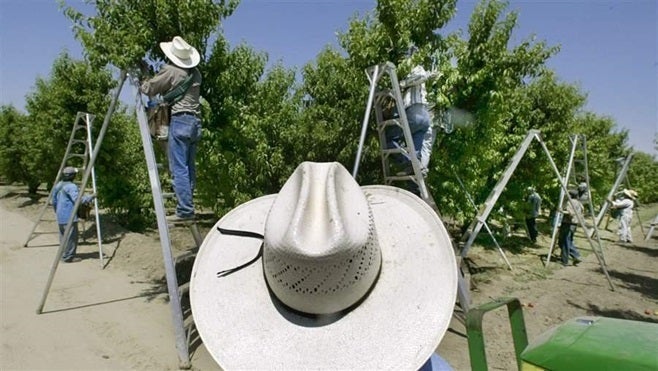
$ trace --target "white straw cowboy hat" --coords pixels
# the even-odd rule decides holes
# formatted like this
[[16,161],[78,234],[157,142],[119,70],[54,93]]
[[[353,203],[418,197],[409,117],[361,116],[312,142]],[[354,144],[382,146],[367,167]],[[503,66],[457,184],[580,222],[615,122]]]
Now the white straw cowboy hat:
[[622,192],[628,197],[632,199],[632,200],[636,200],[638,196],[638,194],[636,191],[627,189],[624,189]]
[[419,198],[407,191],[389,186],[359,186],[343,166],[337,163],[318,163],[304,162],[296,169],[277,195],[264,196],[240,205],[220,219],[206,237],[196,257],[191,278],[190,299],[195,325],[208,351],[223,369],[417,369],[427,361],[438,345],[448,327],[454,307],[457,284],[457,268],[449,235],[436,213]]
[[200,55],[196,49],[189,44],[182,38],[179,36],[175,36],[171,42],[162,42],[159,44],[161,49],[168,58],[176,65],[183,68],[192,68],[198,65],[200,61]]

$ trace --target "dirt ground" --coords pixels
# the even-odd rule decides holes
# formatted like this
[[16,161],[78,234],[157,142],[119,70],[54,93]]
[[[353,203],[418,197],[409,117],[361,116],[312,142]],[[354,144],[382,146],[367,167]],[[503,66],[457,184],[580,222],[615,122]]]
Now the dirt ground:
[[[130,233],[113,223],[101,213],[102,248],[106,256],[101,265],[94,223],[87,221],[78,252],[83,261],[58,266],[50,290],[45,290],[58,246],[56,229],[51,210],[46,211],[47,220],[40,223],[37,231],[50,232],[36,237],[23,247],[47,197],[45,193],[37,200],[29,198],[24,187],[16,185],[0,185],[0,273],[2,284],[0,324],[0,370],[62,369],[73,370],[176,370],[179,365],[166,285],[161,247],[156,231],[145,234]],[[477,245],[470,250],[468,260],[471,276],[471,305],[476,306],[500,297],[518,297],[523,304],[528,336],[531,341],[548,328],[575,316],[588,315],[605,316],[658,323],[658,230],[650,241],[645,241],[638,219],[634,219],[634,244],[618,245],[614,231],[601,231],[607,270],[614,288],[614,292],[583,235],[578,232],[576,243],[585,257],[581,265],[564,267],[552,263],[547,270],[543,264],[550,242],[550,227],[544,218],[538,222],[542,233],[537,244],[531,247],[522,230],[507,238],[498,238],[513,269],[509,270],[497,249]],[[485,337],[490,370],[516,370],[506,310],[502,308],[485,316]],[[457,370],[470,370],[465,327],[455,318],[437,351]],[[194,332],[190,349],[192,368],[196,370],[219,370]],[[171,230],[175,256],[194,250],[194,240],[187,229],[179,227]],[[645,232],[658,211],[657,204],[638,209]],[[209,216],[200,223],[202,235],[216,222]],[[478,240],[489,246],[488,236],[483,232]],[[45,303],[41,315],[35,312],[45,297]],[[616,230],[616,224],[612,221],[609,229]],[[182,263],[181,270],[190,269]]]

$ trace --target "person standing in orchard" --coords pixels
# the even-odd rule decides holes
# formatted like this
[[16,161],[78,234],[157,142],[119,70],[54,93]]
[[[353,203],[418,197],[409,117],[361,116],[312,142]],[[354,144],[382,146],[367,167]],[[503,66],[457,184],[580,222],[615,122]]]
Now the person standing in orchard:
[[141,85],[141,92],[151,97],[158,95],[165,95],[178,89],[183,90],[175,100],[171,107],[171,116],[168,137],[168,155],[169,167],[173,180],[173,186],[177,201],[176,214],[167,218],[171,221],[182,221],[194,219],[195,215],[193,199],[196,177],[195,159],[202,128],[200,117],[200,89],[202,80],[200,72],[196,68],[200,61],[200,55],[196,49],[189,44],[181,36],[175,36],[171,42],[160,42],[160,47],[167,58],[167,63],[160,70],[158,74]]
[[632,224],[633,209],[635,205],[635,200],[637,199],[638,195],[636,191],[628,189],[624,189],[621,195],[621,199],[617,200],[607,199],[613,209],[618,209],[621,213],[619,223],[618,236],[619,234],[619,242],[626,243],[632,243],[631,222]]
[[537,192],[535,191],[534,187],[528,187],[526,191],[527,194],[526,199],[527,207],[526,224],[530,238],[532,243],[536,243],[538,232],[536,225],[536,219],[540,212],[541,204],[541,198]]
[[[60,244],[65,237],[64,235],[68,221],[74,211],[74,207],[80,191],[78,187],[73,181],[78,172],[78,168],[67,166],[62,170],[62,180],[55,185],[52,192],[53,194],[52,203],[59,229]],[[78,243],[78,216],[75,214],[64,252],[61,258],[63,262],[69,263],[80,261],[80,258],[75,257]],[[83,205],[92,201],[95,195],[84,195],[81,201]]]

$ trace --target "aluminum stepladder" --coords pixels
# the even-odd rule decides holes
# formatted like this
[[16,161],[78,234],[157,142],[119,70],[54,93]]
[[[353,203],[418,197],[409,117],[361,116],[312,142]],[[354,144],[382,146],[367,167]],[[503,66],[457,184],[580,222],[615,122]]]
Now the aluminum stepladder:
[[[179,361],[179,367],[187,369],[191,367],[189,351],[190,336],[193,325],[191,318],[191,311],[182,309],[182,298],[189,293],[189,282],[179,286],[176,270],[176,261],[173,256],[169,231],[169,226],[167,221],[163,194],[151,136],[145,107],[139,87],[138,77],[130,75],[129,80],[133,87],[135,96],[135,109],[140,131],[151,186],[165,268],[167,285],[170,302]],[[202,239],[196,221],[192,220],[187,222],[179,222],[189,227],[197,247],[201,247]],[[188,320],[186,321],[184,314],[187,314]]]
[[[489,226],[486,221],[487,220],[482,220],[483,225],[491,238],[511,272],[513,269],[506,256],[503,251]],[[453,169],[453,173],[465,194],[469,202],[477,214],[479,210],[475,202],[469,193],[460,177],[458,176],[457,172]]]
[[[420,161],[415,154],[415,150],[405,111],[404,104],[395,65],[388,62],[367,68],[365,72],[370,84],[369,94],[362,127],[358,149],[352,174],[353,178],[357,176],[371,111],[374,105],[384,178],[386,186],[397,182],[413,183],[417,187],[419,195],[437,214],[441,219],[441,215],[434,200],[428,192],[421,169]],[[465,316],[469,309],[470,301],[470,295],[466,280],[458,263],[458,288],[457,292],[459,304],[464,315],[463,319],[456,315],[460,321],[465,322]],[[412,164],[413,173],[406,175],[392,174],[390,155],[399,154],[408,158]],[[403,131],[404,142],[399,148],[387,149],[385,133],[386,127],[397,126]],[[384,120],[380,98],[388,95],[394,99],[399,118]],[[388,88],[378,89],[379,83],[386,74],[391,82]]]
[[[479,214],[475,219],[462,237],[462,242],[466,241],[463,246],[461,252],[462,259],[466,257],[470,248],[489,215],[493,209],[496,202],[523,156],[534,139],[539,142],[551,165],[560,183],[561,189],[565,194],[568,193],[566,180],[562,178],[559,171],[538,130],[530,130],[517,151],[510,161],[509,165],[503,175],[494,188],[483,205]],[[585,233],[592,250],[595,254],[612,290],[614,290],[614,287],[606,268],[605,264],[600,253],[600,244],[596,246],[588,233]],[[577,217],[579,225],[585,230],[586,225],[583,216],[578,213]],[[574,209],[574,205],[571,199],[567,199]]]
[[[594,212],[591,194],[588,159],[587,158],[587,144],[586,137],[581,134],[574,134],[569,137],[571,144],[571,148],[563,179],[567,185],[571,178],[577,185],[580,178],[584,179],[587,189],[587,205],[582,205],[588,209],[586,217],[590,217],[595,224],[596,217]],[[562,210],[565,203],[565,198],[570,196],[564,189],[560,189],[560,193],[554,220],[548,254],[547,253],[545,267],[549,266],[555,244],[557,235],[563,216]],[[597,225],[591,228],[583,228],[584,232],[591,238],[596,234],[596,245],[603,261],[605,264],[605,258]],[[579,153],[581,157],[577,157]]]
[[[76,165],[84,170],[89,166],[91,170],[92,190],[93,195],[97,193],[97,189],[95,173],[93,164],[90,167],[91,152],[93,148],[92,132],[91,130],[93,121],[95,116],[91,114],[82,112],[78,112],[75,119],[65,153],[51,190],[47,200],[39,214],[39,216],[25,242],[23,247],[27,247],[30,241],[39,235],[53,232],[37,232],[36,230],[41,221],[45,220],[44,216],[54,197],[54,187],[62,178],[63,169],[67,166],[72,166]],[[101,267],[104,267],[104,256],[102,248],[102,238],[100,226],[100,218],[97,197],[93,198],[96,229],[99,251],[99,256]],[[81,187],[81,182],[76,180],[74,183],[79,186],[81,194],[85,192],[86,184]],[[69,163],[70,159],[77,163]],[[77,206],[73,213],[77,214]]]
[[[462,246],[460,254],[462,258],[466,257],[470,248],[474,242],[482,227],[486,225],[486,221],[493,210],[498,199],[504,190],[509,180],[532,142],[539,133],[537,130],[531,130],[526,136],[519,148],[511,160],[502,176],[492,190],[483,204],[480,208],[478,214],[474,219],[469,227],[461,238]],[[507,259],[501,249],[499,250],[506,262]]]
[[[121,89],[125,80],[126,74],[122,70],[119,80],[118,87],[114,93],[106,115],[99,133],[88,163],[85,169],[80,185],[80,189],[86,189],[90,177],[103,140],[108,127],[110,119],[115,109]],[[83,198],[83,192],[80,192],[74,204],[73,211],[67,222],[61,241],[50,271],[45,288],[35,313],[39,314],[43,313],[43,308],[57,268],[64,250],[66,241],[70,238],[72,230],[73,221]]]

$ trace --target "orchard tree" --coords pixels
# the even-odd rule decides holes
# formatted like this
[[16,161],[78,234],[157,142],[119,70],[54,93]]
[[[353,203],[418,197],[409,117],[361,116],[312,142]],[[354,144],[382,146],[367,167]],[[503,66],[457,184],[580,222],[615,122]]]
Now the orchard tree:
[[631,161],[630,168],[627,173],[628,183],[622,183],[622,187],[626,187],[627,184],[630,184],[632,188],[638,192],[640,203],[653,203],[658,202],[658,159],[655,157],[643,152],[635,152]]
[[[47,182],[52,185],[65,153],[75,120],[78,112],[82,112],[94,114],[105,111],[110,102],[106,92],[113,88],[117,85],[107,70],[93,70],[86,63],[72,59],[67,53],[62,53],[54,62],[49,78],[38,78],[33,92],[26,97],[26,108],[28,115],[25,126],[29,136],[22,145],[30,155],[21,158],[20,166],[24,167],[26,171],[40,183]],[[75,153],[82,153],[83,149],[79,148],[74,148]],[[81,166],[81,163],[71,163],[72,166]]]
[[[27,98],[26,108],[28,115],[22,119],[21,131],[14,142],[9,141],[11,150],[18,154],[13,163],[21,169],[21,181],[27,184],[31,192],[36,192],[39,185],[45,182],[49,190],[63,159],[78,113],[88,113],[96,117],[92,122],[92,140],[95,146],[100,127],[99,123],[110,104],[109,91],[116,88],[116,83],[108,69],[94,69],[86,62],[72,59],[68,54],[64,53],[54,61],[50,77],[37,79],[34,90]],[[122,108],[118,108],[113,116],[94,165],[101,205],[109,210],[111,214],[133,222],[136,227],[143,226],[142,220],[147,214],[142,206],[147,194],[146,171],[139,144],[137,127]],[[79,167],[83,165],[82,158],[70,158],[65,165]],[[71,153],[84,154],[84,147],[77,143]],[[85,132],[77,132],[78,138],[86,137]]]
[[[475,7],[468,27],[469,39],[464,39],[451,35],[447,40],[455,65],[442,65],[443,79],[434,87],[437,105],[444,109],[454,107],[459,112],[465,112],[467,126],[459,127],[451,134],[441,138],[440,147],[434,149],[429,178],[430,188],[443,211],[452,215],[459,215],[472,208],[456,180],[457,175],[478,205],[484,201],[502,174],[523,139],[532,127],[522,111],[526,105],[524,89],[528,81],[541,75],[545,71],[544,62],[558,50],[550,47],[543,42],[534,42],[532,38],[512,47],[510,41],[519,16],[514,12],[506,12],[507,2],[493,0],[484,0]],[[511,183],[509,191],[516,197],[521,186]]]
[[31,174],[22,164],[24,163],[31,157],[27,146],[30,140],[30,137],[26,123],[28,117],[11,105],[5,105],[0,108],[0,144],[0,176],[5,181],[10,183],[15,182],[21,182],[27,185],[29,193],[34,194],[37,190],[40,183],[39,179]]
[[204,131],[197,159],[200,168],[198,185],[203,204],[221,214],[241,203],[265,194],[276,193],[296,165],[290,156],[293,149],[300,145],[290,133],[298,119],[298,112],[294,97],[294,73],[277,64],[265,73],[266,55],[256,52],[246,45],[240,45],[232,50],[224,38],[219,36],[207,63],[204,83],[210,90],[208,97],[209,115],[204,117]]
[[164,56],[159,47],[160,42],[170,41],[174,36],[181,36],[198,50],[203,59],[206,55],[206,48],[209,38],[217,29],[222,19],[232,14],[239,2],[238,0],[150,0],[142,1],[120,0],[84,0],[86,4],[93,5],[95,14],[87,14],[83,11],[62,3],[66,16],[73,22],[75,35],[81,42],[87,56],[93,67],[104,67],[110,64],[120,69],[133,69],[145,58],[155,61],[162,60]]

